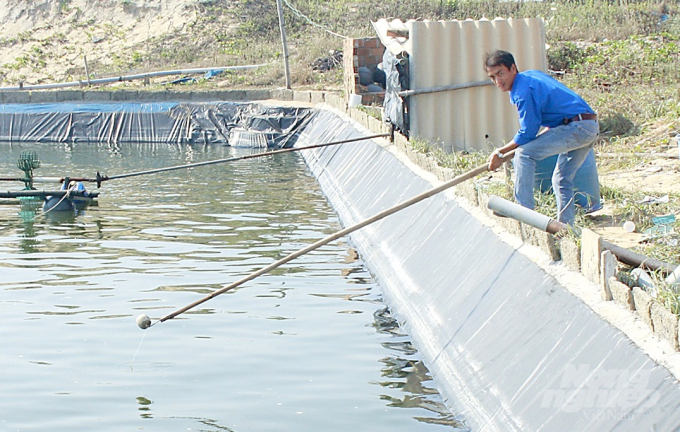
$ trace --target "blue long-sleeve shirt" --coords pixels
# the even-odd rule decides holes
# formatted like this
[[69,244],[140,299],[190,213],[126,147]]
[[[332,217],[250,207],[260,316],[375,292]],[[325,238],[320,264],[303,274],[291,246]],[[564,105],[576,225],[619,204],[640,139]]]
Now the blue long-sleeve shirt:
[[535,139],[541,127],[556,127],[563,124],[565,118],[569,119],[581,114],[594,113],[591,107],[579,96],[563,84],[544,73],[536,70],[528,70],[517,74],[514,79],[510,95],[510,101],[518,109],[520,127],[513,140],[518,145],[525,144]]

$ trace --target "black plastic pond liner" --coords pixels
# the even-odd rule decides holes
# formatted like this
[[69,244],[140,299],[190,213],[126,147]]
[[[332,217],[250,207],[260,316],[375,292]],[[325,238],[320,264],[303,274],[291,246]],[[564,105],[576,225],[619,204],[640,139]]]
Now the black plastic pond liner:
[[138,143],[143,142],[177,144],[217,144],[230,145],[230,135],[233,129],[245,130],[255,134],[262,134],[268,148],[287,148],[293,146],[299,134],[314,113],[314,109],[306,108],[265,106],[255,103],[216,102],[194,103],[155,102],[147,103],[138,102],[107,103],[9,104],[0,105],[0,141],[9,142],[71,143],[76,142],[109,143]]
[[399,96],[399,92],[409,89],[408,76],[408,63],[405,53],[398,58],[388,50],[385,50],[382,63],[386,81],[386,87],[384,104],[385,114],[387,118],[395,127],[399,131],[403,134],[408,137],[410,128],[409,121],[408,104]]

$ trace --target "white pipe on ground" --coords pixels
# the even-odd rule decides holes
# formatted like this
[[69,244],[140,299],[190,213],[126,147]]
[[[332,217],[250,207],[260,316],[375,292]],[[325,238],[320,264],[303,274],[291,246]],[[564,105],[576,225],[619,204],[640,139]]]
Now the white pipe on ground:
[[680,288],[680,264],[665,280],[665,281],[669,286],[677,288]]
[[496,196],[491,196],[487,205],[489,209],[498,214],[512,218],[546,232],[551,232],[550,227],[552,222],[556,222],[552,218],[526,208],[519,205]]
[[47,84],[25,85],[6,87],[0,87],[0,91],[40,90],[74,87],[80,87],[88,84],[91,85],[108,84],[116,82],[129,81],[154,77],[158,77],[172,75],[179,75],[205,73],[209,71],[241,70],[261,67],[267,64],[252,65],[223,67],[185,69],[153,72],[116,77],[88,80],[87,84],[81,81],[75,81],[71,82]]
[[[555,234],[561,231],[569,228],[569,226],[532,210],[522,207],[518,204],[508,201],[496,196],[491,196],[487,205],[489,209],[500,215],[510,217],[524,223],[552,234]],[[676,266],[656,259],[645,256],[602,239],[601,244],[604,249],[608,250],[614,254],[620,262],[636,267],[641,267],[653,271],[661,271],[667,274],[676,272],[680,273]],[[575,233],[579,233],[579,228],[572,228]]]

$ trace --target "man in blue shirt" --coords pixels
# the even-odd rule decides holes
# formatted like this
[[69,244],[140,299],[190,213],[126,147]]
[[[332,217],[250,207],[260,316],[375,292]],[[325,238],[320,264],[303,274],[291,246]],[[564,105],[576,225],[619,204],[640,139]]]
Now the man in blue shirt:
[[[559,155],[553,173],[552,182],[557,202],[557,220],[567,224],[573,224],[575,216],[574,195],[574,177],[596,141],[599,131],[599,126],[596,115],[589,105],[579,96],[564,85],[542,72],[535,70],[519,72],[511,53],[499,50],[487,55],[485,62],[486,73],[502,91],[510,93],[510,102],[517,107],[520,127],[512,140],[504,146],[495,150],[489,158],[489,169],[493,171],[500,167],[503,155],[516,148],[514,159],[515,175],[515,198],[519,204],[530,209],[534,209],[534,189],[536,162],[554,155]],[[539,135],[541,127],[549,128]]]

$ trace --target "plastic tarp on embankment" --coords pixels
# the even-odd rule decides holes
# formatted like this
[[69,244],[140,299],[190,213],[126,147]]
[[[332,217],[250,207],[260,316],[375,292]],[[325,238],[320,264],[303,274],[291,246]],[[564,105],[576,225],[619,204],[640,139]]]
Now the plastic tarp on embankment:
[[264,106],[254,103],[219,102],[191,103],[157,102],[111,102],[26,104],[0,104],[0,141],[11,142],[75,142],[136,143],[140,142],[178,144],[224,144],[237,145],[278,148],[290,147],[294,144],[300,130],[308,121],[314,111],[306,108]]
[[[472,431],[546,431],[550,432],[669,431],[680,430],[680,385],[667,369],[656,364],[624,335],[575,297],[535,263],[504,241],[443,192],[353,233],[350,237],[383,289],[386,303],[417,345],[450,409],[464,420]],[[346,227],[432,188],[430,184],[405,166],[390,152],[371,140],[301,152]],[[302,134],[298,145],[339,140],[363,135],[352,124],[325,110],[314,117]]]

